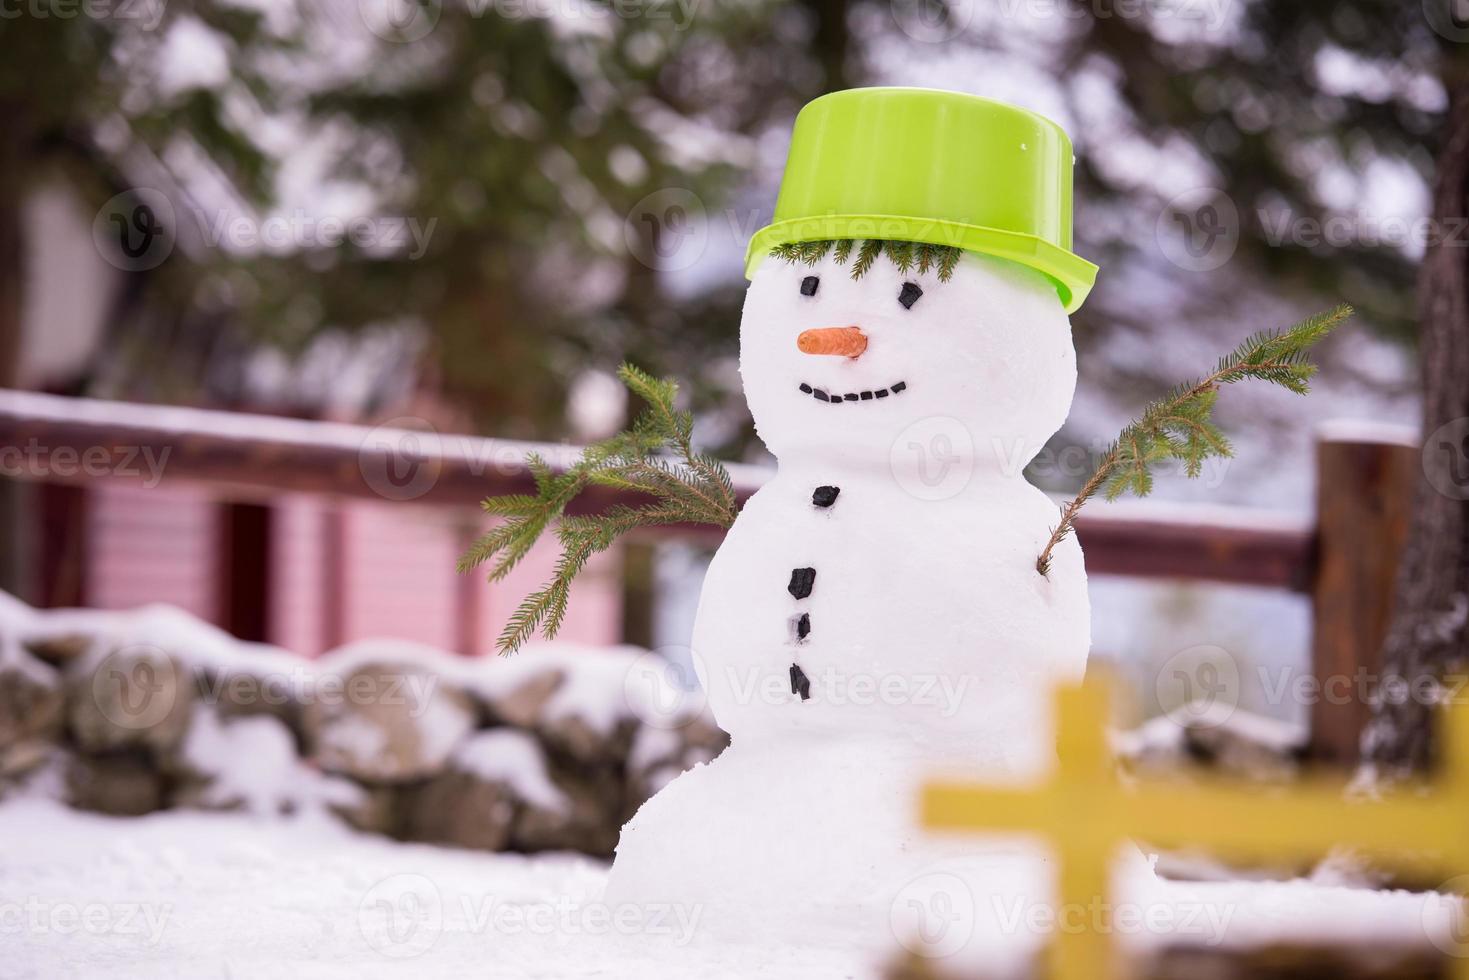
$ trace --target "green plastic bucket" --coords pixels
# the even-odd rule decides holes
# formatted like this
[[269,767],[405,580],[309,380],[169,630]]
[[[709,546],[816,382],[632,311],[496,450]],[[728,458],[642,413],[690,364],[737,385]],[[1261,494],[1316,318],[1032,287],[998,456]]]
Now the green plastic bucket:
[[1072,145],[1060,126],[1038,114],[977,96],[927,89],[878,87],[835,92],[812,101],[797,116],[773,222],[753,235],[746,254],[746,276],[751,277],[761,257],[783,243],[833,239],[893,239],[953,246],[1018,262],[1050,277],[1068,313],[1079,309],[1095,281],[1097,267],[1072,251]]

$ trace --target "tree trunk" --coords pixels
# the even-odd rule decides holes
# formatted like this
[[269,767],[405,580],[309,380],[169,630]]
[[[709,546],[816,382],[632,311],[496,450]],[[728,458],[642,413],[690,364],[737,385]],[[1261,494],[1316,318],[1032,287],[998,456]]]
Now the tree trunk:
[[19,383],[22,339],[22,298],[24,285],[23,216],[23,185],[24,165],[18,136],[0,137],[0,387],[13,388]]
[[[19,385],[22,348],[22,303],[24,283],[23,198],[22,126],[17,118],[12,133],[0,136],[0,388],[11,388]],[[28,529],[23,518],[26,488],[13,479],[0,475],[0,590],[25,597],[27,581],[25,568],[30,552]],[[0,110],[14,107],[0,105]]]
[[1372,721],[1363,735],[1363,758],[1376,776],[1392,778],[1427,769],[1431,762],[1434,706],[1446,676],[1462,672],[1469,660],[1469,248],[1464,235],[1469,216],[1469,83],[1454,87],[1446,139],[1439,159],[1433,191],[1433,216],[1439,240],[1429,246],[1423,262],[1419,287],[1419,341],[1423,397],[1423,477],[1418,483],[1409,533],[1397,574],[1395,608],[1382,654],[1384,684],[1374,698]]
[[[655,322],[664,306],[663,282],[659,272],[648,259],[660,254],[660,236],[669,230],[660,222],[640,222],[636,222],[640,245],[629,254],[624,264],[626,279],[618,308],[633,326],[633,336],[623,352],[626,359],[656,373],[661,373],[661,366],[648,338],[656,335]],[[621,541],[617,547],[621,563],[621,638],[624,643],[649,648],[653,647],[656,597],[656,547],[634,535]],[[624,424],[630,426],[643,407],[636,397],[629,397]]]
[[811,47],[822,69],[822,93],[850,88],[859,72],[851,63],[851,33],[847,22],[850,12],[849,0],[807,0],[807,6],[813,15],[815,21]]

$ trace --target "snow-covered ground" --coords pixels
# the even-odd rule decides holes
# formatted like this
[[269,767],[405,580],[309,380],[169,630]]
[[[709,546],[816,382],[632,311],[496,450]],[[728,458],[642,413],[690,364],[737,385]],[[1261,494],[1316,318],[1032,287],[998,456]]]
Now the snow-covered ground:
[[[697,910],[611,910],[597,904],[605,866],[582,857],[488,854],[400,843],[352,832],[321,816],[284,820],[179,811],[122,819],[79,813],[45,800],[17,797],[0,805],[0,976],[7,978],[272,978],[478,977],[511,978],[744,978],[877,977],[883,966],[846,950],[781,947],[752,936],[749,946],[708,945],[698,940]],[[1285,939],[1448,945],[1450,904],[1439,896],[1374,892],[1296,883],[1167,884],[1167,911],[1151,911],[1164,930],[1140,940],[1249,944]],[[964,968],[995,959],[974,942],[935,965]],[[1022,950],[1040,941],[1029,917],[1016,918],[1012,946]]]
[[800,977],[846,975],[841,954],[759,948],[706,950],[687,943],[697,921],[655,909],[614,923],[596,903],[605,867],[588,858],[566,855],[529,857],[404,844],[352,832],[321,816],[289,821],[178,811],[141,818],[110,818],[76,812],[47,801],[23,798],[0,806],[0,978],[268,978],[483,977]]

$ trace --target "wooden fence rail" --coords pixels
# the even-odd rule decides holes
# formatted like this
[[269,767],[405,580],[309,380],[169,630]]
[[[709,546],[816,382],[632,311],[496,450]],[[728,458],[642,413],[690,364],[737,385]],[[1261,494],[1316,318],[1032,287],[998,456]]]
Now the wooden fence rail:
[[[575,457],[577,447],[436,433],[425,424],[377,428],[206,410],[129,404],[0,390],[0,475],[68,484],[102,479],[142,481],[150,475],[139,459],[157,461],[163,484],[204,483],[222,500],[252,503],[286,491],[442,506],[470,506],[493,494],[528,492],[533,483],[524,458],[534,450],[559,467]],[[1318,445],[1318,526],[1234,508],[1090,508],[1077,523],[1090,573],[1259,586],[1310,594],[1314,603],[1313,668],[1319,678],[1375,669],[1374,659],[1390,607],[1391,581],[1419,459],[1416,448],[1403,440],[1324,439]],[[1351,761],[1365,706],[1318,704],[1312,716],[1314,745],[1322,759]],[[729,468],[741,500],[753,493],[769,475],[762,468],[734,465]],[[594,511],[628,499],[621,493],[598,490],[578,501],[578,511]],[[713,529],[685,527],[663,533],[708,535]]]

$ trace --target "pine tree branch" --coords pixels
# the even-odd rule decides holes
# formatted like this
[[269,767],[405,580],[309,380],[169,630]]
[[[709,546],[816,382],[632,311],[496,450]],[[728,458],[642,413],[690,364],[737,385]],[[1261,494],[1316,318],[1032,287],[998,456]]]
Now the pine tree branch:
[[[670,379],[659,379],[625,363],[618,376],[647,405],[628,430],[585,449],[579,459],[563,473],[557,473],[535,454],[526,461],[536,483],[536,493],[489,498],[482,503],[487,514],[505,519],[471,544],[457,564],[461,573],[491,562],[490,581],[499,581],[512,571],[549,529],[553,528],[562,550],[549,581],[524,599],[507,622],[497,641],[502,654],[514,651],[539,632],[548,639],[555,636],[564,621],[572,583],[593,556],[611,547],[619,537],[644,526],[693,523],[729,528],[738,512],[738,502],[729,474],[716,459],[696,452],[692,445],[693,415],[675,408],[678,386]],[[587,487],[595,485],[642,493],[654,499],[643,506],[617,505],[600,514],[568,517],[564,511]]]
[[1100,491],[1109,501],[1129,492],[1146,497],[1153,485],[1152,465],[1167,458],[1183,461],[1187,477],[1200,476],[1205,459],[1232,456],[1231,445],[1211,419],[1220,387],[1252,379],[1275,384],[1295,393],[1306,394],[1317,368],[1308,358],[1308,351],[1352,315],[1352,309],[1344,304],[1305,319],[1288,330],[1256,334],[1219,360],[1215,370],[1203,378],[1177,387],[1163,399],[1149,405],[1139,417],[1128,425],[1105,453],[1076,496],[1063,506],[1060,520],[1037,559],[1036,567],[1041,576],[1049,575],[1056,547],[1074,530],[1075,519],[1081,508]]

